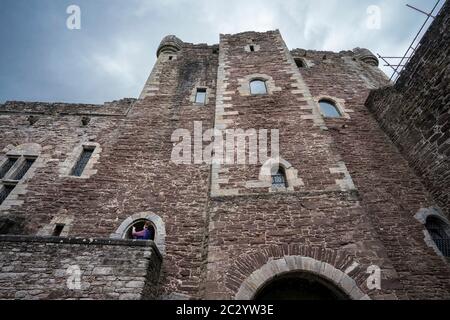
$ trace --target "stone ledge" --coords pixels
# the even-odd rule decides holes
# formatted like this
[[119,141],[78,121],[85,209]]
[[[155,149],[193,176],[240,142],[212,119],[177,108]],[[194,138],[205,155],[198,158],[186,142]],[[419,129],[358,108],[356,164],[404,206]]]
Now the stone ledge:
[[16,242],[43,243],[66,244],[98,245],[119,246],[144,247],[150,247],[160,256],[160,252],[153,241],[134,240],[118,239],[94,238],[84,238],[70,237],[66,238],[60,237],[35,236],[15,235],[0,235],[0,243],[7,242]]
[[233,198],[243,198],[247,197],[258,198],[267,198],[281,196],[279,197],[290,196],[304,197],[313,196],[317,196],[329,194],[332,194],[336,196],[345,196],[354,198],[355,201],[361,200],[360,192],[356,189],[357,190],[340,191],[342,190],[324,191],[319,190],[305,191],[286,191],[275,193],[245,193],[234,195],[218,195],[210,194],[210,200],[216,201],[227,200]]

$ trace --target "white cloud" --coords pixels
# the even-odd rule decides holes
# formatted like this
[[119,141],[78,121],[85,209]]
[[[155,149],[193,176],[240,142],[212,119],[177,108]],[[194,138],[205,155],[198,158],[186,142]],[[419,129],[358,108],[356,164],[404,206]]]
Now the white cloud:
[[[197,43],[218,43],[219,33],[237,33],[245,31],[263,31],[279,29],[289,48],[298,48],[335,51],[350,50],[358,46],[367,48],[376,53],[395,56],[403,54],[423,21],[425,16],[405,7],[406,0],[227,0],[107,0],[107,7],[99,1],[78,0],[83,12],[83,29],[77,33],[68,33],[66,28],[55,28],[56,17],[60,16],[63,26],[66,17],[65,12],[52,12],[52,6],[48,6],[48,10],[36,17],[34,9],[29,11],[33,18],[17,21],[18,25],[29,20],[28,30],[33,30],[33,23],[40,23],[53,33],[32,34],[37,40],[29,46],[30,51],[35,50],[34,61],[17,60],[16,69],[31,69],[37,64],[48,73],[46,79],[48,94],[38,89],[39,97],[7,97],[7,99],[43,99],[44,94],[55,98],[55,91],[66,101],[90,100],[99,101],[138,96],[155,60],[156,49],[163,35],[176,34],[182,41]],[[371,30],[366,27],[367,9],[371,4],[381,7],[382,21],[381,30]],[[17,76],[24,89],[19,91],[25,93],[42,86],[39,78],[27,77],[25,82],[18,72]],[[414,0],[414,4],[425,10],[431,9],[429,0]],[[15,42],[30,43],[28,34],[20,36],[20,31],[14,36]],[[16,27],[8,25],[8,29],[20,30],[26,27]],[[38,60],[39,52],[49,51]],[[10,81],[0,84],[0,89],[7,86]],[[15,49],[9,45],[9,50],[21,50],[20,45]],[[45,21],[46,14],[51,17]]]

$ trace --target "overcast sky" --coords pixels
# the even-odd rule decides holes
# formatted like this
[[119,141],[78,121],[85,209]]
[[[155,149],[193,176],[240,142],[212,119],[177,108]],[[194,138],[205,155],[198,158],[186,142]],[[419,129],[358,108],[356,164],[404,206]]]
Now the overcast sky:
[[[156,59],[156,49],[161,39],[168,34],[175,34],[185,42],[218,44],[220,33],[235,33],[252,30],[257,31],[280,30],[289,48],[300,48],[337,51],[363,47],[384,55],[402,55],[425,19],[425,16],[406,7],[406,2],[427,11],[433,7],[436,0],[223,0],[21,0],[0,0],[0,103],[9,100],[99,103],[127,97],[138,97]],[[81,30],[69,30],[66,26],[67,15],[66,10],[69,5],[78,5],[81,10]],[[381,20],[380,29],[368,28],[368,7],[374,5],[380,8]]]

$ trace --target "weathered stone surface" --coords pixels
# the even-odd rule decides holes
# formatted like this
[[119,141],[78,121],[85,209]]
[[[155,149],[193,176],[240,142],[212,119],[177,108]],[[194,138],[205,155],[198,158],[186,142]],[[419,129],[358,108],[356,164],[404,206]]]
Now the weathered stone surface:
[[[93,241],[84,239],[71,239],[18,236],[0,236],[0,299],[108,299],[154,299],[157,294],[157,284],[161,261],[161,256],[153,243],[119,240],[97,239]],[[126,277],[127,281],[117,281],[122,277]],[[37,261],[42,267],[36,269]],[[79,270],[79,282],[76,278]]]
[[442,13],[431,26],[422,40],[418,50],[401,74],[395,85],[372,91],[366,103],[367,108],[372,111],[382,127],[408,161],[410,165],[421,178],[422,182],[431,193],[434,199],[448,217],[450,213],[450,153],[450,74],[449,70],[450,28],[449,4],[444,5]]
[[[364,48],[336,53],[301,49],[288,50],[278,31],[221,35],[220,45],[190,44],[171,36],[163,40],[156,63],[139,99],[126,99],[99,106],[91,105],[9,102],[0,106],[0,159],[19,146],[30,146],[39,151],[38,161],[31,174],[23,179],[0,208],[0,233],[34,235],[50,235],[58,223],[65,223],[64,236],[84,238],[80,241],[61,238],[0,239],[0,297],[10,299],[46,299],[83,298],[130,299],[147,298],[174,299],[234,299],[241,290],[248,298],[273,275],[305,270],[330,279],[356,299],[450,299],[450,277],[448,264],[424,241],[424,225],[414,217],[421,209],[439,206],[448,214],[448,95],[448,41],[441,41],[443,31],[448,38],[448,7],[447,3],[396,87],[370,92],[388,85],[388,80],[376,66],[374,56]],[[170,160],[174,142],[171,137],[176,129],[185,129],[194,137],[194,121],[201,121],[204,129],[279,129],[281,163],[285,168],[288,188],[272,189],[271,176],[262,174],[262,164],[176,164]],[[157,227],[156,243],[163,253],[161,270],[153,248],[141,243],[101,242],[97,238],[123,238],[132,221],[147,218]],[[84,145],[99,147],[86,177],[70,177],[70,169]],[[83,267],[83,290],[77,295],[66,288],[65,272],[73,262]],[[324,118],[318,104],[320,98],[335,100],[343,118]],[[254,77],[268,80],[268,95],[251,96],[245,84]],[[382,290],[369,290],[367,268],[373,265],[381,267]],[[205,106],[194,103],[196,88],[206,89],[208,95]],[[420,85],[429,80],[430,86]]]

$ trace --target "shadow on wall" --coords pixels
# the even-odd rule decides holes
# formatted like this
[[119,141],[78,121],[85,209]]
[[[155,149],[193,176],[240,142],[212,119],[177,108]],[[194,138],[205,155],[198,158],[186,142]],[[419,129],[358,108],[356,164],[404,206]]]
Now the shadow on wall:
[[0,217],[0,235],[19,235],[24,233],[24,220],[23,218],[19,218],[11,215],[7,215],[7,216]]

